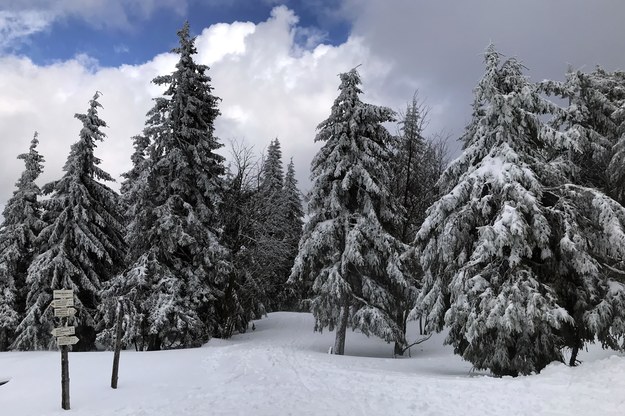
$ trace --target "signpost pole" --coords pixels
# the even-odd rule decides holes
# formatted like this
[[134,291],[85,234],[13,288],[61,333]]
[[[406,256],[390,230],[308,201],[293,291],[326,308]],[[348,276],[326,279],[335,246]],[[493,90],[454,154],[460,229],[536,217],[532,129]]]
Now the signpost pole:
[[69,376],[69,370],[68,347],[69,346],[65,345],[61,347],[61,376],[62,398],[62,409],[66,410],[70,410],[70,396],[69,385],[70,381]]
[[123,305],[120,299],[118,302],[117,313],[116,326],[116,337],[114,355],[112,374],[111,383],[111,388],[117,389],[118,378],[119,364],[122,341],[123,331],[122,333],[123,317]]
[[78,338],[74,336],[75,330],[74,326],[68,326],[69,319],[74,316],[76,310],[73,308],[74,304],[73,290],[62,289],[53,291],[53,300],[51,305],[54,309],[54,316],[60,318],[64,326],[55,329],[51,332],[57,339],[57,344],[61,350],[61,407],[65,410],[70,410],[70,395],[69,386],[70,382],[69,371],[69,360],[68,355],[69,349],[69,345],[73,345],[78,342]]

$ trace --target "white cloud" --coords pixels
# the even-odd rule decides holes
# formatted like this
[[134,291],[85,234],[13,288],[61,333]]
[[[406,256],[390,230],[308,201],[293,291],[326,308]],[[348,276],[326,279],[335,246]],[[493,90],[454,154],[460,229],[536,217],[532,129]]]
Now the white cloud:
[[130,50],[128,46],[124,44],[118,44],[113,47],[114,52],[118,54],[125,54],[130,52]]
[[2,0],[2,10],[0,10],[0,52],[11,49],[28,40],[29,36],[47,29],[55,23],[67,18],[76,18],[84,21],[96,27],[105,28],[121,28],[128,29],[132,27],[131,21],[147,19],[158,9],[167,9],[182,16],[186,13],[188,4],[186,0]]
[[[338,46],[320,45],[310,50],[301,50],[294,44],[296,16],[285,7],[277,7],[267,21],[258,24],[246,23],[218,24],[205,29],[197,39],[198,61],[211,66],[209,72],[216,95],[223,99],[220,105],[222,116],[217,119],[216,132],[225,144],[229,138],[243,139],[260,153],[275,136],[282,142],[284,159],[294,158],[300,182],[307,187],[310,162],[319,147],[314,142],[316,125],[328,116],[331,105],[338,93],[338,74],[360,64],[366,92],[368,85],[382,85],[392,66],[372,56],[360,38],[355,37]],[[152,99],[162,91],[149,81],[155,76],[172,72],[177,56],[162,54],[141,65],[127,65],[104,69],[84,56],[46,66],[38,66],[26,58],[11,56],[0,57],[0,118],[2,149],[0,153],[0,204],[5,203],[24,165],[15,156],[25,151],[35,129],[40,133],[40,152],[47,158],[42,183],[59,178],[71,144],[78,139],[80,124],[72,115],[86,111],[88,101],[97,89],[101,91],[102,117],[110,126],[105,131],[109,138],[97,148],[97,154],[103,161],[102,167],[116,177],[130,168],[131,137],[141,132]],[[376,94],[366,95],[366,100],[375,100]]]
[[42,31],[48,27],[53,19],[53,14],[40,11],[16,11],[0,10],[0,52],[17,46],[29,36]]
[[[591,69],[599,63],[610,69],[625,68],[624,46],[625,26],[618,23],[625,10],[625,1],[597,0],[591,5],[585,0],[552,0],[548,8],[542,0],[519,2],[444,0],[433,2],[406,0],[344,0],[339,15],[354,23],[348,41],[336,46],[320,44],[320,32],[297,28],[297,17],[285,7],[276,7],[267,21],[258,24],[239,22],[192,29],[200,34],[197,41],[200,62],[209,65],[215,93],[222,98],[216,132],[224,143],[230,138],[244,139],[260,152],[274,136],[281,140],[285,162],[293,155],[301,184],[307,188],[310,162],[319,145],[313,143],[316,125],[327,117],[337,92],[338,74],[360,64],[365,100],[401,110],[417,88],[432,108],[430,131],[449,130],[457,137],[470,117],[471,90],[483,72],[481,52],[492,39],[505,54],[523,58],[533,78],[562,78],[568,62]],[[43,182],[58,178],[71,144],[77,139],[80,126],[73,113],[86,111],[87,103],[96,90],[102,91],[103,117],[109,125],[107,141],[97,149],[107,171],[116,176],[130,168],[131,137],[141,131],[151,99],[162,92],[149,81],[157,74],[170,73],[177,59],[172,54],[162,54],[143,64],[106,68],[84,55],[48,66],[37,66],[24,57],[0,56],[0,206],[9,197],[23,166],[15,157],[27,149],[34,130],[40,131],[41,151],[47,159]],[[0,52],[3,42],[12,42],[46,28],[52,16],[80,16],[84,19],[96,19],[100,25],[126,23],[130,17],[145,16],[160,7],[181,11],[187,3],[174,0],[57,0],[1,0],[4,8],[0,18]],[[206,0],[216,3],[242,0]],[[36,8],[43,14],[27,14]]]
[[213,25],[209,28],[204,29],[201,34],[196,40],[196,47],[201,53],[203,64],[212,65],[228,56],[228,59],[233,59],[237,60],[246,53],[246,38],[256,30],[256,25],[250,22],[235,22],[231,24],[221,23]]

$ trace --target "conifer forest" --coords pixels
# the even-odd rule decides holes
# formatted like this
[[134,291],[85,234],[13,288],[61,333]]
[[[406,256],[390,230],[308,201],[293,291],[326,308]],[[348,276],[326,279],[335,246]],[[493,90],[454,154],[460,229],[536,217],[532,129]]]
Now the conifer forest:
[[[362,83],[358,68],[347,68],[338,76],[336,97],[325,120],[320,120],[313,138],[320,147],[310,166],[297,166],[282,153],[280,138],[268,138],[264,152],[215,136],[215,121],[220,115],[220,98],[214,94],[209,67],[196,62],[196,46],[188,22],[178,32],[175,69],[150,81],[162,91],[146,115],[143,130],[133,137],[132,168],[124,174],[118,191],[98,157],[98,144],[106,140],[107,121],[99,115],[107,91],[95,91],[84,112],[73,116],[82,124],[66,160],[61,178],[42,185],[39,180],[46,162],[37,145],[49,138],[34,132],[30,146],[17,156],[25,166],[4,209],[0,232],[0,351],[37,351],[58,349],[52,331],[59,321],[50,306],[54,290],[71,289],[75,295],[76,352],[112,349],[120,332],[123,349],[137,351],[187,349],[246,333],[254,340],[254,328],[271,312],[311,312],[314,319],[309,331],[334,331],[330,353],[343,356],[354,332],[386,341],[390,355],[400,357],[435,333],[442,333],[455,354],[477,369],[499,377],[537,374],[554,362],[583,367],[578,355],[592,343],[617,352],[625,352],[625,72],[571,69],[558,80],[531,81],[529,71],[518,58],[503,56],[492,43],[483,50],[483,73],[473,91],[472,115],[460,138],[424,134],[430,116],[427,104],[415,91],[406,91],[407,105],[402,110],[365,102],[367,84]],[[296,172],[310,172],[311,189],[299,189]],[[460,154],[452,160],[449,142],[460,139]]]

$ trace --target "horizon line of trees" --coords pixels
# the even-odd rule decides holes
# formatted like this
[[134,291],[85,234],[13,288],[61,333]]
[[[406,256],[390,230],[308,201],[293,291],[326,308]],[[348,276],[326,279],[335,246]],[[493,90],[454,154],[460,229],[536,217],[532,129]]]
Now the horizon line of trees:
[[[94,152],[106,123],[98,117],[99,92],[91,99],[87,113],[75,115],[84,124],[65,164],[63,177],[40,188],[34,183],[44,167],[36,133],[28,153],[18,156],[27,165],[6,208],[0,232],[0,349],[53,349],[51,330],[56,323],[48,307],[53,289],[72,288],[77,295],[78,349],[93,349],[97,341],[108,347],[116,331],[118,303],[123,303],[123,343],[142,351],[199,346],[213,337],[228,338],[268,312],[282,310],[310,310],[315,318],[315,330],[336,330],[334,354],[344,354],[348,327],[393,343],[395,354],[402,354],[412,343],[405,329],[408,319],[420,319],[426,331],[450,330],[445,342],[478,369],[487,369],[498,375],[531,374],[569,354],[569,365],[577,365],[579,351],[592,341],[622,352],[625,346],[625,72],[569,71],[565,81],[530,82],[517,58],[504,59],[491,44],[484,53],[486,71],[474,90],[473,115],[461,138],[463,154],[449,163],[445,139],[424,136],[429,111],[416,94],[403,113],[361,101],[361,80],[356,68],[340,75],[339,93],[327,119],[318,124],[316,140],[323,145],[311,163],[312,188],[307,196],[306,221],[292,159],[284,172],[280,142],[272,139],[265,156],[259,159],[249,147],[233,142],[231,166],[215,151],[224,145],[213,135],[219,100],[213,94],[206,66],[194,63],[195,47],[187,22],[179,32],[178,61],[174,72],[152,80],[165,90],[148,113],[143,133],[133,138],[132,169],[124,174],[120,195],[101,182],[111,181]],[[396,121],[400,129],[392,135],[384,125]]]

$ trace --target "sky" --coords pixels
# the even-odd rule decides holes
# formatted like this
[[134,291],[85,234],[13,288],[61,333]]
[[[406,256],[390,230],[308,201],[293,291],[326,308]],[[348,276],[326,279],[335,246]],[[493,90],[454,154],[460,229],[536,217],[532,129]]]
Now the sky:
[[177,43],[176,31],[188,20],[198,48],[197,61],[209,65],[214,93],[222,99],[215,132],[223,143],[226,157],[232,140],[244,144],[260,154],[274,137],[280,139],[285,164],[293,157],[300,186],[305,191],[310,188],[309,165],[320,144],[314,142],[316,126],[328,116],[339,85],[338,74],[360,65],[364,101],[401,111],[416,91],[430,108],[427,135],[442,133],[450,137],[452,157],[459,153],[458,139],[471,116],[472,91],[483,71],[482,53],[492,41],[503,55],[522,59],[532,80],[563,79],[568,67],[590,71],[598,64],[609,70],[625,69],[625,3],[621,0],[279,0],[0,0],[0,208],[6,203],[24,166],[16,155],[27,151],[34,132],[39,131],[39,151],[47,160],[40,184],[60,178],[71,144],[78,140],[80,124],[73,114],[85,112],[95,91],[102,92],[100,116],[108,123],[106,140],[96,149],[103,168],[116,178],[118,189],[120,174],[130,169],[131,137],[141,132],[153,99],[163,92],[149,81],[156,76],[171,73],[177,58],[169,52]]

